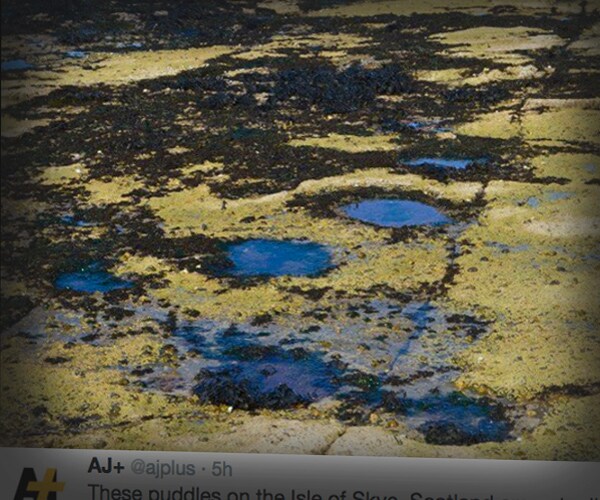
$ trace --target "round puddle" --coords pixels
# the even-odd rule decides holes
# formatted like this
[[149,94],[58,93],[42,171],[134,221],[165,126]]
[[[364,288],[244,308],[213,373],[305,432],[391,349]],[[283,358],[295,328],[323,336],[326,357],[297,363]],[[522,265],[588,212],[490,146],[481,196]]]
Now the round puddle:
[[424,225],[440,225],[449,223],[452,221],[432,206],[416,201],[406,200],[374,199],[346,205],[340,209],[348,216],[360,221],[385,227],[398,227]]
[[312,242],[288,241],[281,241],[262,239],[256,239],[228,245],[227,250],[228,257],[233,266],[225,270],[227,274],[235,276],[306,276],[315,275],[332,267],[331,255],[328,247]]
[[132,283],[117,277],[106,271],[101,263],[95,262],[77,271],[63,273],[58,276],[55,282],[55,286],[59,289],[88,293],[92,293],[99,292],[103,293],[121,289],[130,288]]

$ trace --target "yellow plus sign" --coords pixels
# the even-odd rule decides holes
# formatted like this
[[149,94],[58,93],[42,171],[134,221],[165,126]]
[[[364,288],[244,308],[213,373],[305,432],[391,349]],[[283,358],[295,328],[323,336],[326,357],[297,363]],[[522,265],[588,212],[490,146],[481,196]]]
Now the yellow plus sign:
[[62,492],[64,488],[64,482],[59,482],[55,481],[56,475],[56,469],[50,468],[46,470],[46,472],[42,481],[32,481],[28,483],[27,491],[32,492],[38,492],[37,500],[48,500],[48,494],[51,492]]

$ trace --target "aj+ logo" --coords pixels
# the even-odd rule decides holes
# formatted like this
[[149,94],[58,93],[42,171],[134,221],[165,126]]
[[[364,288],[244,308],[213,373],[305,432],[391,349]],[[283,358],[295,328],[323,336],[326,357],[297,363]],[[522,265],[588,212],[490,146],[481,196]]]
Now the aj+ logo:
[[40,500],[57,500],[57,492],[63,492],[65,483],[57,481],[57,471],[54,467],[46,469],[45,474],[42,480],[38,481],[33,468],[24,468],[13,500],[23,500],[27,499]]

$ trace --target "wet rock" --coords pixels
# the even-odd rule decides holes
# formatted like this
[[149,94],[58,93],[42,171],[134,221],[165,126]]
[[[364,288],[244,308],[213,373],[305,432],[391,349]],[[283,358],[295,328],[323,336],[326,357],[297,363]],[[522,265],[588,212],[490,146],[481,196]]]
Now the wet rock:
[[270,391],[264,394],[259,400],[262,407],[270,409],[283,409],[301,405],[305,405],[309,402],[298,395],[290,388],[284,384],[280,384],[274,391]]
[[365,373],[358,371],[354,371],[347,374],[343,377],[344,382],[345,382],[360,388],[366,391],[371,391],[375,390],[380,387],[381,383],[380,379],[375,375]]
[[228,93],[222,92],[218,92],[201,100],[198,105],[201,108],[212,110],[220,110],[231,106],[236,103],[236,98]]
[[252,410],[262,408],[274,410],[309,404],[306,399],[298,395],[285,384],[281,384],[273,390],[261,392],[259,387],[246,379],[237,380],[232,372],[213,372],[204,369],[197,377],[198,383],[193,390],[202,404],[225,405],[238,409]]
[[155,370],[150,367],[137,367],[131,371],[131,375],[138,376],[142,376],[153,373],[154,371]]
[[270,323],[273,319],[272,315],[268,313],[265,313],[258,315],[252,320],[251,325],[254,326],[261,326]]
[[509,90],[501,86],[493,85],[484,89],[480,89],[475,87],[462,87],[444,91],[441,95],[448,101],[454,103],[464,103],[475,102],[487,105],[497,103],[507,99],[510,95]]
[[22,295],[15,295],[11,296],[3,296],[2,298],[3,306],[0,312],[0,326],[2,331],[25,317],[34,308],[34,304],[30,297]]
[[424,425],[419,430],[424,434],[425,440],[428,444],[445,445],[469,445],[481,442],[479,437],[463,430],[456,424],[452,422],[436,422]]
[[54,364],[54,365],[58,364],[62,364],[67,362],[71,360],[73,358],[69,358],[60,356],[55,356],[57,357],[45,357],[44,361],[50,364]]
[[311,68],[296,68],[283,71],[277,74],[274,91],[274,95],[277,101],[289,104],[318,105],[328,112],[346,113],[360,108],[373,102],[377,95],[409,93],[412,88],[412,81],[398,65],[389,65],[375,69],[366,69],[359,65],[354,65],[342,71],[338,71],[332,66],[323,65]]
[[279,352],[278,347],[255,344],[251,344],[249,345],[243,345],[230,347],[223,352],[224,355],[243,361],[255,361],[263,359],[267,357],[275,355]]
[[247,381],[236,381],[228,377],[229,373],[214,373],[207,370],[200,373],[197,377],[198,383],[193,390],[202,404],[224,405],[231,406],[235,408],[246,409],[250,409],[255,407],[255,399]]
[[385,410],[390,412],[404,414],[407,410],[407,404],[404,397],[401,395],[393,392],[387,391],[382,391],[382,406]]

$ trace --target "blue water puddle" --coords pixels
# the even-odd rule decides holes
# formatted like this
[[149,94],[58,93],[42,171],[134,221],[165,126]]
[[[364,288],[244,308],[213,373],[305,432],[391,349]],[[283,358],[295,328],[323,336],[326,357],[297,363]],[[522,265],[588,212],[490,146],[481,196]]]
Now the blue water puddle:
[[222,271],[226,274],[240,277],[263,276],[308,276],[317,275],[333,267],[331,251],[328,247],[313,242],[295,241],[284,241],[264,239],[254,239],[236,243],[227,244],[227,256],[232,265]]
[[550,201],[555,201],[568,199],[572,197],[574,193],[566,192],[562,192],[555,191],[547,193],[546,198]]
[[77,50],[73,50],[65,52],[65,55],[67,58],[80,59],[87,57],[87,53],[83,51]]
[[401,162],[409,166],[424,166],[440,168],[449,168],[461,170],[465,169],[470,165],[481,165],[487,162],[485,159],[476,159],[468,158],[464,159],[458,158],[423,157],[410,160],[404,160]]
[[422,131],[422,130],[427,131],[436,132],[446,132],[452,130],[448,127],[444,127],[438,126],[439,122],[432,121],[428,122],[418,121],[407,122],[406,125],[407,127],[413,130]]
[[[501,441],[509,439],[512,425],[505,415],[503,406],[489,399],[469,396],[453,389],[453,381],[460,372],[451,360],[455,354],[470,345],[473,340],[467,340],[469,336],[478,336],[486,327],[468,316],[446,316],[437,308],[427,303],[412,303],[405,307],[403,314],[413,322],[413,333],[397,353],[386,377],[382,377],[382,384],[373,401],[386,410],[402,414],[409,428],[418,430],[424,435],[426,442],[443,445],[463,445],[491,441]],[[398,372],[404,378],[404,382],[398,380]]]
[[[224,405],[242,409],[279,409],[303,406],[324,400],[337,400],[341,404],[338,415],[341,420],[362,422],[374,411],[394,414],[410,428],[421,433],[426,441],[431,443],[461,445],[490,441],[502,441],[511,437],[512,423],[500,402],[456,392],[453,383],[460,371],[453,361],[457,353],[471,345],[474,339],[486,331],[486,325],[469,315],[448,314],[429,303],[414,302],[402,305],[371,301],[366,303],[349,304],[342,332],[327,320],[320,320],[317,328],[283,328],[273,324],[252,326],[248,324],[230,325],[203,320],[179,325],[172,338],[179,352],[196,353],[179,368],[185,380],[180,387],[190,387],[202,403]],[[376,335],[378,324],[400,333]],[[342,320],[338,311],[335,326]]]
[[94,223],[86,221],[76,217],[77,216],[67,214],[60,217],[61,222],[66,225],[80,227],[90,227],[95,225]]
[[400,361],[406,358],[411,352],[411,350],[418,341],[421,334],[426,331],[429,323],[435,320],[433,314],[436,309],[427,303],[413,303],[406,306],[403,310],[403,315],[408,319],[413,322],[413,333],[398,349],[388,369],[388,373],[391,373]]
[[[266,326],[234,325],[224,322],[201,320],[177,323],[168,342],[180,366],[143,365],[130,372],[134,384],[146,389],[188,394],[191,390],[201,403],[229,406],[244,410],[278,410],[306,406],[324,400],[336,400],[367,418],[374,410],[393,415],[414,431],[421,433],[426,442],[441,445],[467,445],[475,443],[512,439],[512,422],[502,403],[454,391],[452,382],[459,371],[452,364],[452,359],[458,350],[471,343],[464,338],[484,326],[471,316],[444,313],[440,308],[428,303],[412,302],[404,305],[377,301],[349,303],[348,311],[369,318],[369,323],[397,319],[407,329],[406,319],[411,323],[409,339],[403,343],[396,340],[396,334],[381,338],[366,334],[360,321],[342,332],[327,329],[326,322],[318,331],[304,332],[271,324]],[[371,353],[375,359],[395,350],[400,353],[393,368],[384,370],[373,368],[368,372],[370,362],[363,364],[364,370],[358,370],[352,360],[358,355],[364,357]],[[319,344],[324,338],[335,339],[333,348],[325,349]],[[407,379],[401,383],[389,379],[393,374]],[[358,342],[368,346],[368,351],[358,352]],[[166,319],[166,314],[154,318],[162,324]],[[423,374],[426,368],[440,373]],[[143,313],[155,317],[150,310]]]
[[427,225],[437,226],[450,223],[452,221],[435,208],[422,202],[407,200],[381,199],[372,199],[346,205],[341,208],[342,212],[352,218],[360,221],[385,227],[397,227]]
[[[266,347],[260,344],[243,343],[225,350],[219,358],[227,361],[221,365],[217,372],[210,370],[201,373],[212,375],[216,374],[227,379],[237,385],[243,384],[261,400],[266,396],[273,398],[275,394],[286,395],[285,401],[262,406],[281,407],[288,406],[289,396],[294,395],[293,401],[310,403],[319,400],[334,393],[335,389],[333,368],[329,366],[316,354],[310,354],[301,350],[286,350],[276,346]],[[210,384],[214,384],[214,377],[210,376]],[[196,388],[196,392],[205,387]]]
[[193,391],[204,404],[221,404],[243,409],[255,409],[259,408],[280,409],[301,405],[305,405],[331,395],[336,391],[337,369],[324,361],[322,355],[299,348],[285,349],[278,345],[260,340],[269,335],[239,329],[235,327],[222,328],[203,325],[184,325],[175,332],[175,336],[183,339],[201,353],[201,357],[193,366],[193,370],[197,371]]
[[22,59],[18,59],[16,60],[4,61],[0,63],[0,68],[2,72],[15,71],[22,71],[31,69],[35,66]]
[[505,408],[502,404],[495,402],[488,398],[473,397],[457,391],[449,390],[442,392],[433,391],[425,396],[418,398],[406,397],[402,391],[394,392],[383,390],[381,399],[383,408],[389,411],[401,414],[410,428],[418,431],[423,434],[426,442],[441,445],[467,445],[484,442],[503,441],[510,439],[513,425],[507,417]]
[[114,46],[118,49],[124,49],[128,48],[139,49],[143,48],[144,44],[141,42],[128,42],[130,43],[119,42]]
[[512,424],[505,414],[503,405],[488,399],[471,396],[455,391],[453,383],[459,372],[452,360],[456,353],[470,345],[473,339],[485,331],[485,325],[466,315],[446,315],[438,308],[428,303],[409,303],[403,309],[401,315],[413,322],[410,337],[399,345],[392,342],[388,344],[387,349],[395,352],[393,359],[383,372],[369,374],[365,373],[360,378],[357,372],[343,379],[349,383],[360,381],[362,385],[361,389],[346,388],[345,398],[355,407],[364,406],[397,414],[409,427],[422,433],[427,442],[444,445],[466,445],[481,442],[507,440],[510,436]]
[[406,121],[391,119],[384,119],[381,124],[382,130],[385,132],[401,132],[407,129],[412,131],[421,132],[437,133],[442,132],[447,132],[451,130],[449,127],[444,127],[441,120],[419,120],[415,119],[411,121]]
[[434,395],[415,401],[405,401],[406,413],[413,426],[417,424],[417,429],[424,434],[425,441],[432,444],[446,445],[459,444],[465,445],[493,441],[503,441],[509,438],[513,426],[505,419],[503,407],[483,398],[479,399],[467,396],[459,392],[452,392],[445,395]]
[[[569,199],[574,195],[570,192],[552,191],[544,194],[543,199],[545,201],[551,201],[551,202]],[[539,208],[542,202],[539,197],[532,196],[528,198],[525,202],[530,208]]]
[[64,290],[87,293],[94,293],[99,292],[104,293],[116,290],[129,288],[134,285],[130,282],[119,278],[108,272],[106,270],[101,262],[95,262],[72,272],[66,272],[61,274],[56,278],[55,283],[56,288]]

